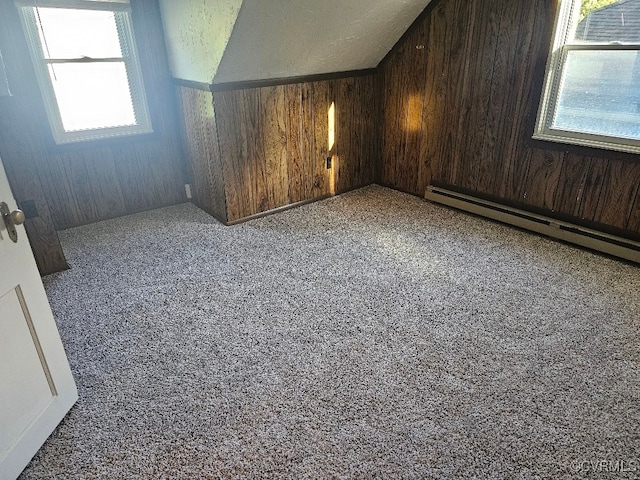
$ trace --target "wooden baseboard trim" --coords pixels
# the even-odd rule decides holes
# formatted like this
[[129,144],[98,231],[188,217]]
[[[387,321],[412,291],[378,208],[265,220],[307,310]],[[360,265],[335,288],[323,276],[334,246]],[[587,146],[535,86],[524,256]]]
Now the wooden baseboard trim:
[[225,222],[225,225],[232,226],[247,222],[253,220],[262,218],[271,215],[282,212],[302,206],[308,204],[327,199],[332,197],[332,195],[329,194],[290,204],[266,211],[255,214],[235,220]]

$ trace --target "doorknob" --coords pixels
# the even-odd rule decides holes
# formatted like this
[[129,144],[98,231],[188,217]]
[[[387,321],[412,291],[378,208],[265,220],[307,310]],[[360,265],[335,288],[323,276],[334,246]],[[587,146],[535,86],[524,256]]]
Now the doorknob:
[[18,209],[12,212],[10,210],[8,206],[5,202],[0,202],[0,214],[5,224],[9,238],[15,243],[18,241],[16,227],[14,226],[23,224],[25,220],[25,215],[22,211]]

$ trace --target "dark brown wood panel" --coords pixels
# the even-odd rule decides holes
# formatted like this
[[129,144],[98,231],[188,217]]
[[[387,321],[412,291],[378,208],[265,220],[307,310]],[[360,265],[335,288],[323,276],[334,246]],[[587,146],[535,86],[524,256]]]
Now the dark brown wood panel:
[[587,178],[591,165],[591,159],[571,154],[565,156],[560,175],[554,205],[559,211],[575,217],[580,216],[580,209],[584,195]]
[[496,14],[489,21],[492,26],[492,41],[490,50],[495,54],[493,62],[487,62],[492,66],[490,76],[491,82],[488,88],[490,92],[482,138],[482,148],[477,163],[477,181],[471,184],[478,191],[484,193],[490,193],[494,191],[496,172],[500,171],[504,155],[504,141],[506,130],[510,125],[511,103],[511,97],[514,93],[513,67],[511,63],[514,56],[518,54],[517,48],[519,47],[517,40],[521,11],[525,6],[525,2],[514,2],[506,5],[501,9],[495,7],[491,9]]
[[300,90],[301,100],[301,121],[300,132],[301,146],[305,159],[305,167],[302,180],[305,185],[305,189],[307,193],[307,198],[314,198],[317,187],[314,186],[315,178],[316,165],[318,161],[318,154],[316,149],[315,136],[315,125],[313,91],[313,83],[303,83]]
[[[231,222],[288,205],[333,194],[371,183],[374,178],[374,169],[378,152],[377,127],[376,76],[370,75],[348,78],[297,84],[214,92],[215,108],[221,161],[226,195],[227,221]],[[329,111],[333,103],[336,114],[335,134],[336,144],[329,152]],[[327,159],[331,155],[333,159],[332,167],[327,169]]]
[[[425,100],[425,87],[429,52],[428,48],[429,40],[429,24],[424,24],[415,29],[408,38],[410,42],[406,47],[413,50],[410,62],[405,67],[411,81],[407,83],[407,91],[402,101],[407,124],[404,134],[405,138],[404,154],[408,156],[419,158],[422,153],[425,140],[422,134],[423,127],[423,115]],[[413,170],[405,172],[407,185],[411,191],[416,189],[419,184],[424,181],[425,170],[423,161],[418,161]]]
[[[479,22],[472,22],[468,25],[467,32],[465,72],[458,91],[459,98],[466,100],[463,106],[464,114],[460,116],[456,133],[452,160],[454,164],[452,179],[454,184],[466,189],[478,189],[480,185],[480,170],[487,170],[490,166],[493,156],[483,150],[488,130],[496,125],[489,124],[488,117],[490,104],[494,90],[498,86],[494,84],[494,74],[499,57],[498,50],[501,15],[502,9],[495,9],[496,0],[486,0],[478,11]],[[481,25],[485,27],[482,33],[476,31]],[[494,112],[496,106],[490,110]]]
[[636,232],[640,232],[640,190],[639,188],[635,201],[632,206],[630,216],[626,228],[627,230]]
[[528,164],[528,172],[526,178],[523,199],[534,205],[550,210],[554,208],[554,201],[564,158],[564,152],[547,151],[536,149],[531,152]]
[[326,168],[326,160],[329,155],[328,138],[328,114],[331,103],[330,97],[331,93],[329,82],[313,82],[311,85],[311,94],[308,96],[311,103],[309,110],[313,125],[312,132],[314,149],[309,151],[312,168],[313,182],[311,193],[312,198],[321,197],[333,193],[331,190],[332,171]]
[[584,188],[577,212],[577,216],[583,220],[594,221],[597,209],[600,202],[600,197],[602,193],[605,175],[609,165],[609,161],[603,159],[590,157],[590,167],[585,178]]
[[[444,128],[446,124],[445,120],[447,113],[446,106],[450,73],[450,67],[456,63],[451,61],[451,56],[455,45],[452,40],[452,30],[449,26],[451,22],[446,20],[446,15],[451,15],[450,9],[444,8],[443,2],[435,2],[435,6],[422,22],[427,30],[432,41],[424,44],[427,60],[425,83],[425,99],[423,111],[422,126],[423,139],[419,162],[424,162],[425,168],[424,176],[419,181],[415,188],[416,192],[420,191],[423,185],[429,185],[435,175],[440,174],[444,170],[442,166],[447,164],[447,157],[444,152],[446,136]],[[445,48],[432,49],[433,38],[441,38]],[[390,134],[383,123],[382,127],[385,134]],[[395,162],[404,163],[402,159],[396,159]],[[393,84],[387,90],[393,91]],[[465,11],[460,11],[461,19]],[[432,81],[427,81],[428,77]]]
[[332,89],[333,93],[331,99],[335,104],[335,113],[336,117],[334,154],[335,159],[334,172],[334,181],[335,193],[343,192],[360,186],[371,184],[374,180],[374,165],[377,160],[378,145],[377,136],[371,133],[376,132],[378,119],[377,112],[377,85],[375,76],[368,77],[351,78],[332,81]]
[[281,87],[265,87],[260,89],[260,103],[264,108],[262,134],[264,141],[266,200],[268,205],[285,205],[290,203],[288,181],[287,129],[286,98],[286,89]]
[[[475,48],[469,27],[477,9],[476,2],[468,2],[464,0],[455,0],[451,2],[443,2],[438,7],[437,19],[446,23],[442,28],[433,25],[436,21],[434,16],[430,33],[444,29],[444,37],[436,42],[432,41],[435,37],[430,36],[428,40],[429,52],[437,57],[437,50],[444,50],[445,65],[438,65],[433,62],[429,81],[440,84],[440,88],[445,89],[444,102],[442,106],[442,124],[439,135],[433,135],[428,132],[423,132],[429,142],[433,142],[440,168],[432,171],[433,179],[447,183],[453,183],[459,169],[458,149],[460,141],[465,141],[459,136],[463,133],[459,125],[470,108],[460,90],[467,82],[471,57],[468,52]],[[424,194],[425,184],[416,187],[420,195]],[[442,75],[437,74],[442,70]]]
[[185,87],[177,87],[177,94],[181,115],[183,140],[187,165],[188,179],[192,192],[192,201],[201,208],[221,221],[226,222],[226,204],[219,150],[217,128],[214,111],[212,94],[207,91]]
[[310,190],[306,181],[306,173],[309,160],[306,155],[302,139],[302,89],[301,84],[291,84],[284,87],[286,122],[286,141],[288,182],[289,190],[289,202],[296,203],[309,198]]
[[[540,211],[607,229],[637,234],[640,221],[637,217],[640,156],[587,149],[582,154],[565,152],[560,145],[550,146],[532,140],[533,125],[538,106],[557,2],[542,0],[523,2],[516,0],[489,0],[485,2],[469,2],[462,0],[436,0],[380,66],[382,114],[382,152],[379,182],[419,195],[433,182]],[[415,127],[413,104],[421,108],[421,121],[416,137],[407,134]],[[427,53],[425,68],[419,54],[420,50]]]
[[247,212],[258,212],[270,209],[267,196],[266,161],[263,130],[265,120],[264,116],[265,110],[261,102],[260,89],[253,89],[239,92],[240,102],[240,111],[244,113],[240,118],[240,130],[244,133],[245,159],[244,166],[249,179],[249,188],[245,193],[249,201]]
[[631,183],[628,179],[640,179],[640,162],[634,163],[627,162],[611,159],[609,163],[608,167],[604,175],[602,188],[598,204],[595,210],[595,214],[593,218],[595,222],[613,226],[624,229],[626,228],[632,215],[635,201],[640,191],[640,182]]
[[214,105],[219,138],[220,154],[224,180],[227,211],[226,217],[229,222],[248,215],[251,210],[247,203],[248,196],[244,194],[244,190],[251,190],[251,183],[248,169],[243,161],[247,156],[247,150],[240,110],[241,92],[231,92],[214,93]]
[[411,135],[415,138],[416,132],[420,127],[415,125],[417,108],[413,107],[413,116],[409,119],[411,107],[412,98],[421,100],[422,96],[417,92],[413,92],[413,98],[410,91],[410,87],[404,80],[411,77],[412,62],[417,61],[417,57],[424,57],[424,52],[415,48],[416,39],[420,45],[424,45],[424,39],[420,38],[418,33],[412,33],[408,40],[394,56],[390,58],[389,67],[384,69],[382,83],[383,98],[382,115],[383,120],[389,127],[383,131],[382,146],[383,156],[385,160],[381,165],[381,176],[386,179],[393,179],[389,183],[393,186],[402,190],[417,193],[414,183],[417,176],[418,162],[403,162],[402,159],[407,158],[407,136],[409,129],[414,128]]

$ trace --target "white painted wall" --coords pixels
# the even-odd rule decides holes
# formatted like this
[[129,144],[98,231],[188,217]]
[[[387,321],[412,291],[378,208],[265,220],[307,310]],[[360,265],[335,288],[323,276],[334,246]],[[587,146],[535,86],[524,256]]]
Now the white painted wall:
[[211,83],[216,73],[229,39],[243,0],[159,0],[171,70],[174,77],[189,80],[207,83]]
[[344,71],[376,67],[401,36],[431,0],[245,0],[213,83],[267,79]]

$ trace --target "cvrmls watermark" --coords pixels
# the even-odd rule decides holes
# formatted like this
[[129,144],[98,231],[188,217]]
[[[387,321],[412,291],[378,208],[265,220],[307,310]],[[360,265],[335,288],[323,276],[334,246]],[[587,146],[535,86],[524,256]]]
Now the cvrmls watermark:
[[636,459],[626,460],[608,460],[601,459],[597,460],[593,460],[575,461],[571,462],[571,469],[575,472],[579,472],[584,473],[588,472],[603,473],[623,473],[640,471],[640,460]]

